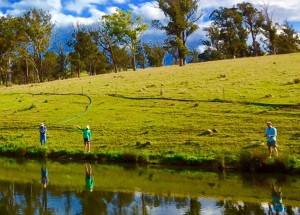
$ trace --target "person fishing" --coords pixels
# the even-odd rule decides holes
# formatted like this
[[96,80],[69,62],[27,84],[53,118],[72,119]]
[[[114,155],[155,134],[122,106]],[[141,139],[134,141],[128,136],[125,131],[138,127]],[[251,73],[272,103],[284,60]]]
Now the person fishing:
[[47,128],[44,124],[45,123],[41,123],[40,128],[39,126],[40,138],[40,143],[41,145],[46,144],[47,140],[46,136]]
[[274,152],[275,152],[275,156],[278,157],[277,142],[276,138],[277,136],[277,130],[276,128],[272,126],[272,122],[270,121],[266,122],[267,126],[265,133],[265,137],[267,138],[267,142],[269,153],[269,158],[271,158],[273,153]]
[[89,125],[88,124],[85,128],[81,128],[81,127],[77,125],[76,127],[83,132],[83,137],[84,147],[84,151],[86,152],[90,152],[91,145],[92,133],[91,133]]

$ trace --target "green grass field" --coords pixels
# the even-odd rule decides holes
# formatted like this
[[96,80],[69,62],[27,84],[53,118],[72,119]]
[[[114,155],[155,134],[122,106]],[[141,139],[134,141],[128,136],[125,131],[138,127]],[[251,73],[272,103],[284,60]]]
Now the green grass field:
[[[204,161],[218,161],[221,166],[227,162],[261,160],[265,163],[276,163],[275,159],[267,160],[268,154],[264,136],[266,120],[271,120],[278,131],[279,157],[280,162],[289,168],[300,168],[300,71],[300,54],[257,57],[192,64],[183,67],[173,66],[92,76],[43,83],[0,88],[0,153],[5,154],[47,156],[51,154],[56,157],[67,156],[114,160],[156,162],[198,164]],[[92,151],[88,156],[83,153],[82,133],[73,127],[78,124],[83,127],[88,124],[93,134]],[[38,127],[42,121],[48,128],[48,146],[39,146]],[[205,133],[208,129],[217,131],[210,134]]]

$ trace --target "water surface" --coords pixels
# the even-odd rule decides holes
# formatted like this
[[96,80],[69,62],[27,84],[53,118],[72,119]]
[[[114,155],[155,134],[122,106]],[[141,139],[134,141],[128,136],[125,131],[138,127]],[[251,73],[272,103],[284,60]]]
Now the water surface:
[[[12,159],[0,159],[0,214],[22,214],[26,215],[37,214],[64,214],[68,215],[79,214],[143,214],[168,214],[172,215],[183,214],[268,214],[269,208],[268,204],[273,201],[272,184],[282,193],[282,203],[284,210],[283,214],[300,214],[300,175],[243,174],[205,172],[195,169],[129,165],[111,165],[90,163],[80,163],[25,160],[19,161]],[[87,168],[92,171],[87,175]]]

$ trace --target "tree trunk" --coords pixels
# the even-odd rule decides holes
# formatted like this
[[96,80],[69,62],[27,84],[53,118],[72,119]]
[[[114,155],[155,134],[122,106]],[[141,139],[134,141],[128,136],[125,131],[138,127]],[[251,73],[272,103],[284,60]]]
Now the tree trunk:
[[26,75],[25,79],[27,79],[25,81],[27,85],[29,82],[29,69],[28,60],[26,57],[25,61],[26,67]]
[[118,68],[115,61],[115,58],[113,49],[111,45],[109,45],[109,51],[111,55],[113,66],[115,74],[116,73],[118,73]]
[[132,54],[132,67],[133,71],[136,71],[136,63],[135,54]]

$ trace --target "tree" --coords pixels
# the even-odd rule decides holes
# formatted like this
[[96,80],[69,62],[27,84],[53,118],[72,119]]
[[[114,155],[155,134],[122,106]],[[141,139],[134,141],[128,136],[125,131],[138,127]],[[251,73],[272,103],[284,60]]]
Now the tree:
[[240,10],[243,16],[243,20],[245,24],[246,29],[250,32],[251,37],[252,41],[253,53],[254,56],[258,56],[259,50],[259,44],[256,40],[257,36],[261,31],[261,28],[264,21],[264,17],[261,11],[260,11],[253,6],[253,4],[244,2],[240,4],[237,4],[238,9]]
[[269,10],[269,9],[268,5],[264,5],[262,8],[262,13],[264,17],[264,21],[262,25],[262,34],[264,35],[265,39],[262,40],[265,45],[265,48],[269,54],[274,54],[274,55],[278,52],[277,48],[277,44],[278,36],[277,32],[279,24],[273,21],[272,18],[272,14]]
[[114,51],[119,42],[117,36],[113,34],[111,27],[110,29],[110,24],[103,16],[102,19],[95,25],[94,30],[92,35],[98,46],[106,57],[108,62],[112,65],[115,73],[119,72],[118,71],[117,59],[116,55]]
[[141,43],[138,43],[137,48],[136,57],[137,65],[141,67],[143,69],[145,69],[147,65],[147,54],[145,49],[145,45],[147,44],[143,43],[139,42]]
[[0,17],[0,72],[1,82],[6,84],[6,86],[10,85],[11,83],[11,78],[12,72],[11,70],[13,53],[18,42],[18,29],[14,27],[18,25],[18,21],[16,18],[6,17]]
[[188,63],[195,63],[199,62],[199,57],[198,59],[199,54],[197,50],[194,49],[190,51],[188,57]]
[[213,22],[215,26],[219,31],[219,37],[218,39],[222,41],[222,51],[224,55],[228,58],[241,57],[246,56],[247,50],[247,46],[246,42],[247,38],[247,31],[243,27],[243,18],[241,13],[234,8],[224,8],[220,7],[219,9],[215,9],[210,15],[210,18]]
[[278,54],[284,54],[298,52],[300,51],[300,40],[298,35],[294,29],[292,25],[291,25],[286,21],[281,27],[281,31],[282,31],[278,36],[277,44],[277,48]]
[[57,52],[52,51],[45,53],[43,60],[43,67],[42,67],[44,78],[45,81],[54,80],[55,74],[57,73],[58,67],[58,57],[56,53]]
[[45,52],[49,47],[50,43],[50,39],[54,25],[51,22],[51,14],[42,10],[33,9],[25,12],[22,20],[24,21],[24,31],[26,39],[23,40],[27,44],[26,46],[28,53],[32,53],[34,59],[32,62],[37,69],[38,75],[38,81],[44,81],[43,73],[42,69],[42,57]]
[[145,30],[147,30],[148,26],[147,24],[142,23],[142,17],[138,16],[134,18],[132,12],[130,11],[125,11],[118,9],[117,8],[116,12],[110,15],[104,15],[103,17],[105,21],[106,26],[110,29],[110,33],[116,37],[121,45],[127,47],[129,51],[131,58],[131,64],[134,71],[136,70],[136,61],[135,57],[136,57],[137,46],[140,40],[140,36],[142,35]]
[[81,26],[77,24],[72,34],[72,39],[68,42],[68,46],[74,49],[74,53],[71,55],[72,61],[70,61],[74,64],[73,68],[77,68],[77,76],[80,77],[80,74],[82,69],[86,69],[90,75],[92,75],[96,72],[93,71],[93,65],[95,62],[95,56],[99,55],[98,54],[98,51],[97,42],[93,40],[93,33],[88,30],[85,26]]
[[188,49],[186,45],[187,38],[198,29],[198,25],[194,23],[203,15],[198,13],[198,4],[199,0],[156,0],[158,7],[162,10],[164,14],[168,19],[168,24],[164,25],[158,20],[153,20],[152,24],[159,29],[165,31],[168,37],[167,41],[171,46],[175,46],[178,52],[179,60],[179,65],[181,66],[185,65],[185,59],[188,54]]
[[210,26],[211,27],[205,27],[203,30],[207,32],[206,35],[207,38],[208,36],[208,40],[202,40],[202,45],[204,45],[208,48],[214,49],[215,50],[219,52],[221,52],[223,47],[223,41],[221,37],[221,33],[217,23],[212,22]]
[[164,59],[166,52],[166,51],[162,45],[157,44],[153,44],[149,43],[151,44],[144,44],[144,48],[146,53],[147,59],[150,67],[159,67],[163,66],[164,62],[163,63]]

